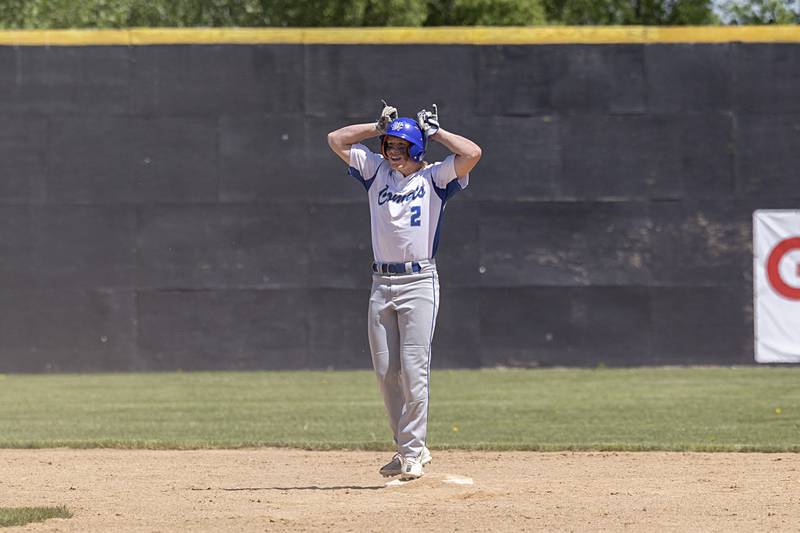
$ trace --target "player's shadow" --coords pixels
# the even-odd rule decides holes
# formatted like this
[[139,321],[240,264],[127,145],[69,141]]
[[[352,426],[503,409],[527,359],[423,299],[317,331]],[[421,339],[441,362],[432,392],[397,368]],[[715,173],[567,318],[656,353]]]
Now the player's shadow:
[[248,487],[226,488],[221,488],[222,491],[263,491],[267,490],[286,491],[324,491],[347,490],[377,490],[385,488],[385,485],[367,486],[354,486],[312,486],[262,487]]

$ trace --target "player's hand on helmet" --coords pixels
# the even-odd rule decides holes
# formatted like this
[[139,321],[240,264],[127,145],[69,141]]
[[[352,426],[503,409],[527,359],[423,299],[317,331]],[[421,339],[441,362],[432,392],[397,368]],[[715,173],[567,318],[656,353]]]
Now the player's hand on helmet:
[[384,106],[380,116],[375,125],[378,132],[382,134],[386,134],[387,128],[390,122],[398,118],[398,112],[396,108],[386,103],[388,102],[381,100]]
[[439,122],[437,104],[432,104],[433,111],[429,111],[424,109],[417,113],[417,120],[420,128],[427,138],[429,138],[437,133],[440,127]]

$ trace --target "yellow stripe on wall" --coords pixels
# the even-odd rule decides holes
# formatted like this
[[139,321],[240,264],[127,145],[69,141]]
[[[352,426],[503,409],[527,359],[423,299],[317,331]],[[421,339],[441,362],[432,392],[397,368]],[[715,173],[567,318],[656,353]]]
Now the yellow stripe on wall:
[[688,26],[675,27],[649,26],[549,26],[517,27],[437,27],[433,28],[405,27],[379,28],[144,28],[112,30],[0,30],[0,46],[78,46],[188,44],[441,44],[484,45],[517,44],[608,44],[707,43],[743,42],[754,43],[800,43],[800,25],[766,25],[762,26]]

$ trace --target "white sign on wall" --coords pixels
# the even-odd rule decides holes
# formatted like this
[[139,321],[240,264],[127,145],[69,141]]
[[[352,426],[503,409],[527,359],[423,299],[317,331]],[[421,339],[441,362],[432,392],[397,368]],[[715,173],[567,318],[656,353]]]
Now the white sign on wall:
[[755,360],[760,363],[800,363],[800,210],[756,210],[753,216],[754,232],[754,288],[755,310]]

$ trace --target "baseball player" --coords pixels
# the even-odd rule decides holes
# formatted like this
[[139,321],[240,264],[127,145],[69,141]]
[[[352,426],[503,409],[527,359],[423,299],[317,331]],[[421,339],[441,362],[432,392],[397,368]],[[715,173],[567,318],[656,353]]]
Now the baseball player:
[[[481,149],[473,141],[440,128],[435,103],[432,111],[421,110],[415,119],[398,116],[397,110],[385,103],[378,122],[350,125],[329,133],[328,142],[332,150],[349,165],[349,174],[365,187],[369,201],[373,255],[371,294],[368,307],[368,334],[372,360],[397,448],[392,460],[379,470],[384,477],[399,476],[405,481],[423,476],[423,466],[431,461],[431,454],[426,446],[431,345],[439,303],[439,285],[435,259],[445,205],[450,198],[468,185],[470,172],[481,158]],[[453,153],[440,162],[430,164],[424,160],[427,143],[432,140],[440,143]],[[380,135],[381,154],[374,153],[360,142]]]

